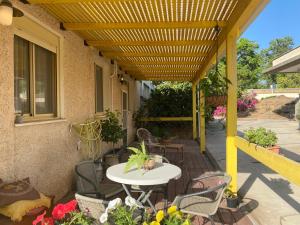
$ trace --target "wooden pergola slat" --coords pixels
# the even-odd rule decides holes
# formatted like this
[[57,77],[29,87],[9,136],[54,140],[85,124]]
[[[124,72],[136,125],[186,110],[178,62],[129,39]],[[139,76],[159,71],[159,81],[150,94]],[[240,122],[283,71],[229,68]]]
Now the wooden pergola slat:
[[117,56],[124,57],[202,57],[206,56],[206,53],[189,53],[191,52],[183,53],[175,53],[159,52],[155,53],[157,52],[117,52],[109,51],[111,52],[106,51],[108,52],[102,52],[103,55],[110,57],[119,57]]
[[218,26],[222,27],[226,26],[226,22],[222,21],[178,21],[174,22],[146,22],[140,23],[142,22],[124,23],[70,23],[63,23],[63,27],[68,30],[93,30],[104,29],[108,30],[123,29],[177,29],[182,28],[180,29],[195,28],[212,28],[218,25]]
[[178,40],[168,41],[170,40],[164,41],[134,41],[130,40],[126,41],[120,41],[102,40],[88,40],[86,44],[97,47],[117,46],[180,46],[207,45],[212,45],[216,42],[215,41],[209,40]]

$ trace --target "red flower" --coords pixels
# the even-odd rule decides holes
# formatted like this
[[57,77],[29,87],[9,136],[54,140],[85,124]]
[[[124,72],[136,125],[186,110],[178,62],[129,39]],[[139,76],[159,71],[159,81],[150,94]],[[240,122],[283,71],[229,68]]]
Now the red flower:
[[46,213],[46,211],[44,211],[41,215],[37,216],[37,218],[31,223],[34,225],[38,225],[36,224],[41,223],[41,225],[54,225],[54,223],[53,218],[49,217],[50,218],[46,218],[44,217]]
[[36,225],[41,222],[44,221],[44,217],[46,213],[46,211],[45,211],[40,215],[36,217],[36,219],[31,223],[34,225]]
[[75,200],[71,200],[71,201],[65,204],[65,213],[68,213],[76,210],[77,205],[77,201]]
[[52,215],[55,220],[60,220],[64,218],[66,213],[65,210],[65,205],[63,204],[59,204],[55,206],[52,212]]

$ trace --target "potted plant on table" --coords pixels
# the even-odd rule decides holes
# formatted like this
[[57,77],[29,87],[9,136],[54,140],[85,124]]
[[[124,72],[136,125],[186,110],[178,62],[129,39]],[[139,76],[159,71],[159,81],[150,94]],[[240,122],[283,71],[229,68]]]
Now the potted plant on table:
[[253,143],[268,149],[275,153],[279,154],[280,150],[280,146],[277,145],[278,137],[277,139],[276,133],[270,130],[268,130],[262,127],[256,129],[255,128],[251,128],[245,131],[245,136],[244,134],[245,139],[249,141],[251,143]]
[[239,200],[237,195],[229,189],[226,189],[224,193],[224,197],[226,198],[227,206],[227,207],[232,208],[237,208],[239,204]]
[[112,149],[111,153],[105,155],[105,161],[107,165],[111,166],[119,163],[120,153],[120,149],[115,149],[115,146],[119,141],[121,139],[124,137],[124,133],[120,124],[119,119],[120,113],[118,112],[111,112],[108,108],[105,112],[105,119],[101,121],[101,128],[100,135],[102,140],[107,143],[112,143]]
[[143,168],[146,170],[150,170],[154,168],[155,164],[155,160],[150,157],[147,152],[146,149],[144,142],[143,141],[140,145],[140,148],[130,147],[127,148],[133,152],[134,153],[130,155],[125,167],[125,172],[127,172],[134,166],[139,169]]

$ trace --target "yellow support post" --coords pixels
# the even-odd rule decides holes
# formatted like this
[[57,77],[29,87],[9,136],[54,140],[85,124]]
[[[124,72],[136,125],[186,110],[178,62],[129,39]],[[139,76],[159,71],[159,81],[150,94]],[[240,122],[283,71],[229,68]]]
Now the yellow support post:
[[192,102],[193,118],[193,139],[196,139],[197,137],[197,133],[196,118],[196,84],[193,83],[192,86]]
[[200,149],[201,153],[204,153],[206,149],[206,143],[205,126],[205,96],[203,90],[200,90]]
[[237,37],[236,33],[231,33],[227,35],[226,44],[226,50],[227,72],[227,79],[231,82],[228,86],[227,101],[226,130],[226,170],[229,175],[231,175],[232,179],[230,187],[231,191],[235,193],[237,192],[237,148],[235,144],[235,137],[237,134],[237,56],[236,41]]

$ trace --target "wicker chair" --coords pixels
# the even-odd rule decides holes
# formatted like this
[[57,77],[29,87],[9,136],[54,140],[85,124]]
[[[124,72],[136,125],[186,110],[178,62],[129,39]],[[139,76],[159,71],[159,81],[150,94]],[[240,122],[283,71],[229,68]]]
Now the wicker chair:
[[89,160],[87,161],[83,161],[76,165],[75,167],[75,171],[77,178],[77,193],[88,197],[104,199],[106,200],[123,191],[123,187],[119,184],[111,183],[103,183],[101,179],[97,173],[97,168],[98,170],[97,164],[93,161]]
[[176,205],[178,209],[180,209],[183,213],[187,213],[192,215],[201,216],[209,219],[212,225],[215,224],[213,220],[212,216],[216,214],[217,211],[225,190],[228,186],[231,180],[231,177],[225,173],[221,172],[216,172],[218,173],[213,173],[195,178],[191,180],[191,184],[193,182],[204,181],[213,178],[217,178],[219,183],[214,186],[199,192],[177,196],[172,204],[172,205]]
[[87,197],[77,193],[76,192],[75,197],[78,203],[78,205],[81,211],[87,213],[88,216],[96,220],[94,224],[100,224],[99,219],[101,215],[105,212],[106,207],[108,204],[109,203],[103,200]]

